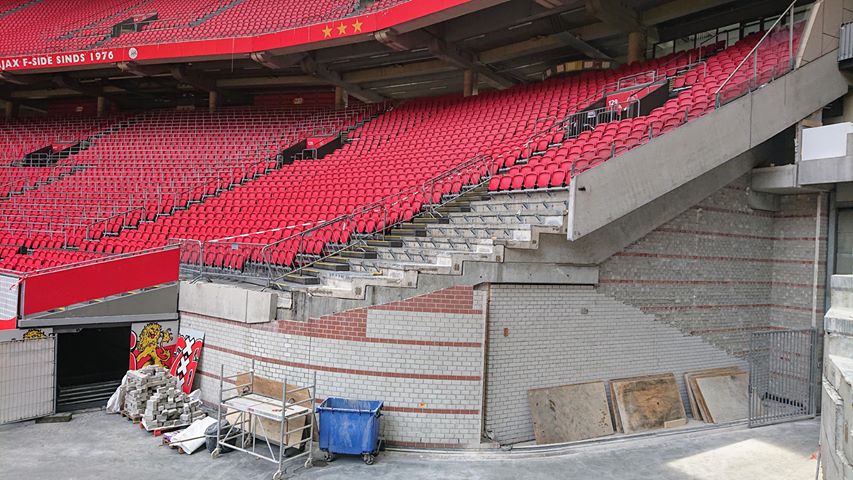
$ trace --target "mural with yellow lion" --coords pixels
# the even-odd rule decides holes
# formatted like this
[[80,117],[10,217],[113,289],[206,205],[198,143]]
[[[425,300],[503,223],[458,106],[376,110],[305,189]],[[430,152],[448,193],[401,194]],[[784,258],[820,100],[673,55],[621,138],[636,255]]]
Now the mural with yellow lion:
[[[176,346],[175,338],[172,333],[172,325],[164,325],[159,322],[148,322],[150,323],[133,324],[131,331],[130,348],[130,369],[135,370],[150,365],[157,365],[168,369],[174,361],[174,353]],[[175,323],[174,328],[177,328],[177,322],[162,322],[168,324]]]

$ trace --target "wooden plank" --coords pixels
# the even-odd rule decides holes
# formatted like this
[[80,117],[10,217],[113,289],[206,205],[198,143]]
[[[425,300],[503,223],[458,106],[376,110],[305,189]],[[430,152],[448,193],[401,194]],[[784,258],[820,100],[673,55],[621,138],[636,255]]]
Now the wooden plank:
[[740,367],[735,366],[729,367],[712,368],[689,372],[685,372],[684,379],[685,388],[688,394],[689,405],[693,418],[697,420],[705,420],[696,400],[696,392],[697,388],[692,379],[696,377],[710,375],[731,374],[744,373]]
[[570,442],[605,436],[614,433],[603,381],[589,383],[528,390],[528,399],[533,420],[536,444],[548,444]]
[[[254,375],[253,387],[252,391],[257,394],[278,400],[282,400],[282,382],[277,381]],[[255,435],[260,438],[265,438],[263,432],[265,431],[276,438],[269,438],[270,442],[278,443],[278,437],[280,430],[279,424],[268,419],[260,418],[259,420],[263,425],[263,430],[258,426],[255,427]],[[286,431],[293,430],[305,426],[307,417],[303,416],[298,418],[287,420]],[[294,394],[288,399],[288,403],[293,403],[302,402],[308,400],[310,396],[307,390],[302,390]],[[297,446],[301,440],[303,431],[298,431],[287,436],[286,442],[288,446],[293,447]],[[236,376],[237,385],[250,384],[250,376],[248,373]],[[297,386],[288,384],[288,390],[300,388]],[[309,408],[314,407],[305,403],[299,405]]]
[[614,388],[614,384],[612,380],[609,384],[611,402],[610,405],[611,413],[613,418],[615,430],[617,432],[623,432],[623,428],[620,415],[618,409],[615,399],[616,395]]
[[674,374],[673,373],[615,380],[611,381],[612,388],[615,395],[613,399],[618,408],[624,432],[627,434],[662,428],[668,428],[683,425],[687,423],[686,415]]
[[749,414],[749,401],[748,397],[749,379],[746,373],[725,375],[705,376],[693,379],[697,384],[700,393],[709,415],[709,421],[713,423],[724,423],[746,419]]

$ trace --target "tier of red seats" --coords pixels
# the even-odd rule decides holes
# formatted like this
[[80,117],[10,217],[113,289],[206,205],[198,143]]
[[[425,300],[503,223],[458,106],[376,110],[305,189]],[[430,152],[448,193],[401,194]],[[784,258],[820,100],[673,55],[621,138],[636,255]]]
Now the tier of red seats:
[[96,259],[104,256],[90,252],[52,249],[44,249],[34,250],[28,254],[19,254],[16,247],[0,247],[0,270],[10,270],[18,272],[33,272],[39,270]]
[[[577,174],[631,149],[639,146],[664,133],[701,116],[715,108],[716,93],[742,60],[756,45],[764,33],[755,33],[745,38],[732,47],[708,59],[706,65],[700,65],[676,79],[673,83],[680,88],[689,87],[646,116],[621,120],[599,125],[575,138],[566,139],[561,128],[535,146],[527,164],[514,166],[505,174],[493,177],[488,185],[491,191],[561,187],[567,184],[573,173]],[[772,35],[757,51],[757,62],[737,71],[720,93],[723,104],[753,88],[788,72],[790,68],[788,32],[782,31]],[[795,27],[794,52],[798,45],[802,23]]]
[[99,139],[88,149],[59,162],[60,167],[78,167],[78,172],[0,202],[0,244],[7,244],[54,248],[79,245],[85,238],[98,238],[104,234],[171,212],[174,207],[200,200],[205,196],[275,168],[279,151],[319,132],[339,131],[371,114],[378,107],[361,107],[338,112],[312,109],[283,110],[250,108],[228,109],[216,114],[193,112],[157,111],[129,118],[131,124]]
[[[346,243],[352,234],[372,232],[396,221],[411,218],[424,204],[436,201],[443,194],[460,191],[462,185],[478,182],[484,175],[512,165],[524,155],[523,148],[529,138],[552,122],[601,99],[606,88],[614,88],[616,79],[650,69],[682,67],[691,60],[691,53],[683,53],[610,71],[596,71],[465,99],[454,96],[412,101],[363,126],[351,134],[352,142],[320,161],[298,162],[154,223],[142,223],[136,230],[124,231],[117,237],[106,237],[96,242],[85,242],[82,248],[98,252],[117,253],[165,244],[171,238],[195,239],[205,243],[219,238],[223,241],[204,244],[204,252],[189,252],[186,261],[200,261],[200,254],[209,265],[241,269],[247,261],[291,264],[299,252],[318,254],[327,242]],[[334,225],[320,230],[303,239],[291,237],[320,223],[357,210],[361,206],[384,199],[395,195],[385,208],[377,208],[357,215],[346,226]],[[491,158],[429,191],[409,191],[434,177],[476,156]]]
[[[10,13],[0,19],[0,56],[7,56],[78,51],[99,47],[127,46],[204,39],[238,37],[285,30],[316,23],[333,21],[357,14],[375,12],[408,0],[379,0],[359,11],[357,1],[348,0],[186,0],[179,2],[172,0],[88,0],[71,5],[65,0],[42,0]],[[114,38],[112,34],[114,26],[129,19],[143,23],[142,31],[124,32]],[[0,3],[0,13],[20,6],[27,2],[6,0]]]
[[[312,121],[308,116],[281,121],[281,113],[265,117],[264,110],[244,109],[245,115],[220,116],[194,113],[158,112],[142,115],[134,124],[97,142],[93,147],[66,161],[89,164],[89,169],[0,203],[0,243],[43,249],[70,245],[94,253],[119,253],[163,245],[176,238],[198,240],[198,250],[186,249],[184,261],[240,270],[250,261],[291,265],[300,253],[319,254],[328,243],[346,243],[353,234],[374,232],[417,213],[425,205],[495,173],[489,184],[493,190],[563,186],[572,170],[581,171],[712,110],[716,91],[758,39],[754,35],[707,60],[707,65],[697,66],[671,80],[684,90],[647,116],[606,123],[569,140],[561,129],[548,129],[571,113],[577,112],[602,99],[617,79],[647,71],[684,70],[696,53],[679,54],[610,71],[596,71],[466,98],[452,96],[415,100],[397,107],[350,133],[351,142],[321,160],[301,161],[268,172],[270,155],[290,143],[281,139],[307,138],[312,135],[281,136],[285,132]],[[781,38],[773,38],[759,65],[760,76],[770,78],[788,71]],[[473,158],[485,159],[426,189],[418,189],[424,182]],[[293,235],[354,211],[360,211],[347,219],[300,236]],[[206,199],[223,182],[237,183],[261,173],[260,177]],[[94,234],[79,228],[106,216],[104,211],[123,213],[108,222],[95,222]],[[736,88],[747,78],[738,73],[729,87]],[[341,127],[352,118],[345,116],[336,125]]]

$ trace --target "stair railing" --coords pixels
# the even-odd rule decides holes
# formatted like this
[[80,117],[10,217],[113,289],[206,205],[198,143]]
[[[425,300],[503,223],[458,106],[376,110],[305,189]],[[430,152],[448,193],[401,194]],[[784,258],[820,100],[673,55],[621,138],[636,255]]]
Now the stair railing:
[[[496,161],[493,157],[480,155],[417,185],[356,208],[352,212],[322,223],[267,245],[262,249],[261,258],[267,270],[268,284],[274,283],[285,275],[296,274],[318,262],[345,251],[365,244],[367,239],[384,239],[388,230],[420,214],[435,213],[435,209],[464,193],[465,188],[485,184],[496,170]],[[273,257],[277,252],[292,257],[291,265],[282,276],[276,274],[284,262],[276,262]],[[313,260],[304,260],[299,257],[314,256]],[[308,250],[310,244],[313,248]]]
[[[795,60],[794,43],[795,32],[794,15],[794,10],[797,0],[793,0],[750,51],[715,91],[715,106],[718,108],[734,100],[787,73],[793,69]],[[775,55],[782,51],[781,47],[787,47],[787,56],[779,58]],[[771,61],[776,60],[775,64],[766,64],[759,59],[763,56]],[[787,18],[787,26],[781,23]]]

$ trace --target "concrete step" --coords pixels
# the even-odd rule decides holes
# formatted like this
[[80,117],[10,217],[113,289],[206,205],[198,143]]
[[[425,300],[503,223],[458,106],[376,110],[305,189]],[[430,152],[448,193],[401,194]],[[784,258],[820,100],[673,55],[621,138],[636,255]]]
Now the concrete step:
[[373,239],[371,240],[367,240],[366,243],[368,246],[383,247],[401,247],[403,243],[400,239],[383,240]]
[[320,278],[316,276],[298,273],[299,274],[290,274],[286,275],[281,279],[285,282],[292,283],[300,285],[319,285],[321,282]]
[[376,258],[376,251],[365,251],[349,250],[345,250],[347,251],[340,252],[339,255],[342,259],[346,260],[355,258],[368,259]]
[[349,264],[347,263],[330,262],[325,260],[313,263],[312,268],[317,270],[338,271],[345,271],[349,270]]
[[446,224],[450,222],[449,218],[443,217],[435,217],[421,216],[423,217],[418,217],[412,220],[412,224],[419,225],[423,225]]
[[510,224],[540,225],[547,226],[561,226],[565,220],[563,215],[549,211],[540,213],[523,213],[499,212],[494,213],[476,212],[455,214],[450,217],[450,225],[488,224],[492,224],[504,226]]

